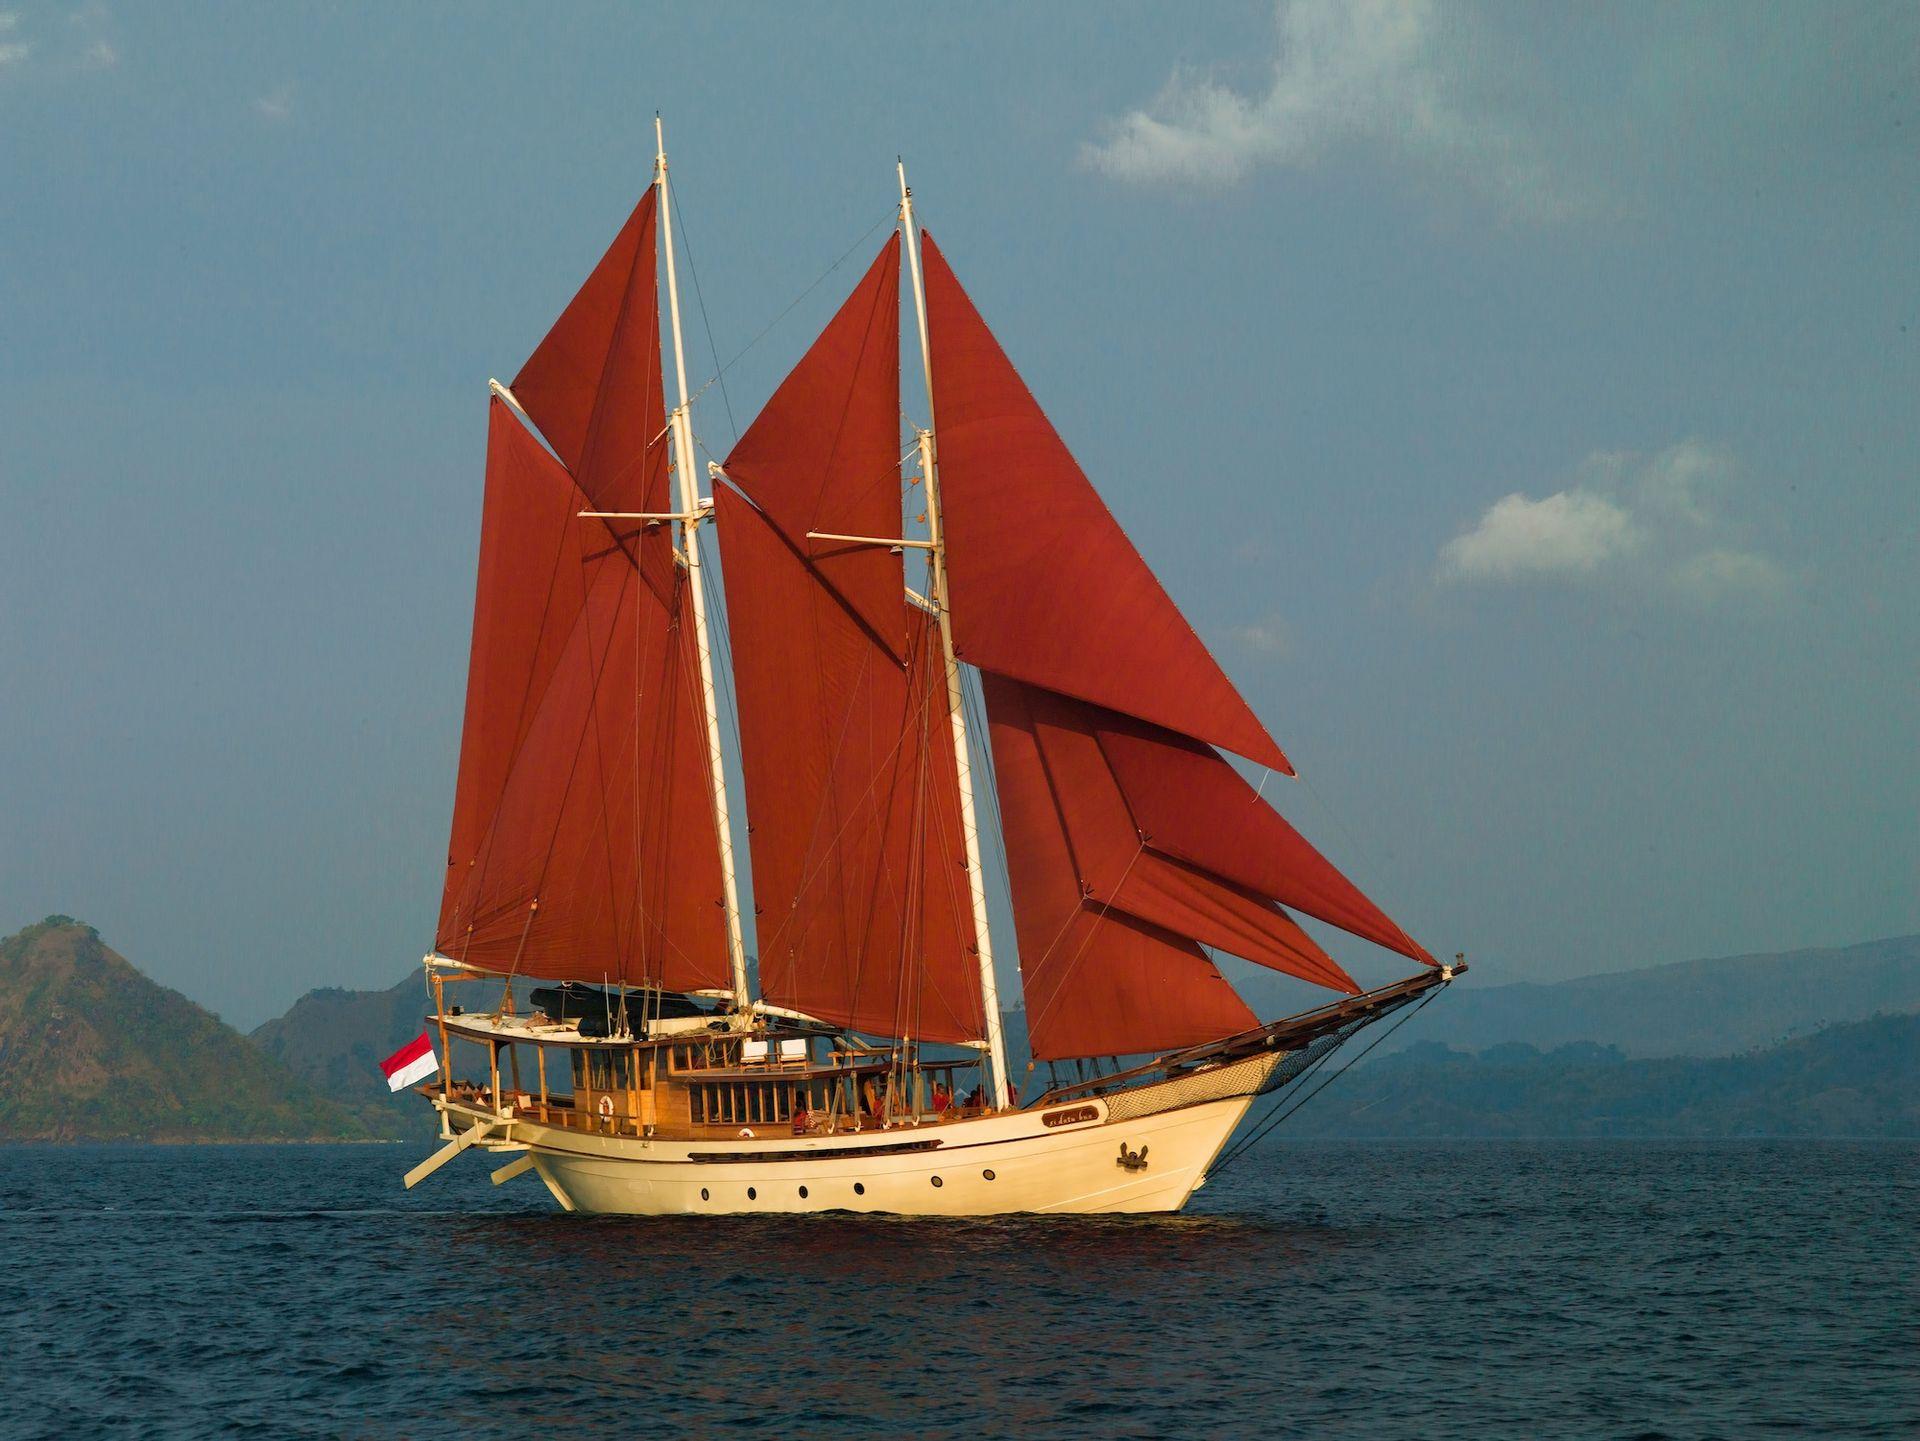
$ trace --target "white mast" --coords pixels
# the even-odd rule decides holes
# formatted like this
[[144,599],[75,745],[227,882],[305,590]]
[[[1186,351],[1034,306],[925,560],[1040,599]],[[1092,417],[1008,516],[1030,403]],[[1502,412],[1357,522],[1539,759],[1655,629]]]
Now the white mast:
[[749,1006],[741,918],[725,776],[697,538],[701,509],[694,469],[694,453],[672,231],[663,127],[656,113],[656,159],[655,180],[663,246],[665,250],[669,300],[679,402],[669,421],[673,436],[680,501],[679,509],[695,632],[712,789],[712,799],[722,873],[734,1004],[743,1014]]
[[953,645],[937,465],[929,331],[918,234],[902,160],[898,165],[902,228],[911,270],[928,411],[928,427],[917,431],[919,458],[926,486],[932,602],[938,618],[946,671],[951,725],[956,762],[967,870],[977,942],[979,972],[994,1101],[999,1108],[1009,1104],[1006,1056],[991,946],[960,669]]

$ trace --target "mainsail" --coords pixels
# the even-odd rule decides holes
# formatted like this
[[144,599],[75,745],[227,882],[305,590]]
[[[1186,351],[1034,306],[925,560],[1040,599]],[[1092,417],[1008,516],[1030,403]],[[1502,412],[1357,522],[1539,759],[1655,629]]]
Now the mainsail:
[[518,378],[521,402],[555,448],[545,451],[497,398],[491,403],[486,487],[465,724],[436,949],[479,970],[690,988],[724,985],[728,972],[721,883],[692,639],[682,622],[688,593],[664,529],[579,514],[592,509],[664,510],[667,492],[651,191]]
[[723,486],[715,494],[739,703],[741,755],[749,809],[762,990],[767,999],[864,1031],[936,1041],[972,1041],[983,1035],[943,658],[931,617],[906,601],[903,559],[887,545],[819,539],[820,532],[886,540],[900,528],[898,244],[895,237],[729,455],[724,472],[751,500]]
[[741,753],[749,812],[761,985],[765,999],[869,1033],[945,1042],[975,1041],[983,1034],[943,670],[928,618],[896,595],[891,634],[908,654],[898,661],[766,518],[724,486],[715,494],[740,714]]

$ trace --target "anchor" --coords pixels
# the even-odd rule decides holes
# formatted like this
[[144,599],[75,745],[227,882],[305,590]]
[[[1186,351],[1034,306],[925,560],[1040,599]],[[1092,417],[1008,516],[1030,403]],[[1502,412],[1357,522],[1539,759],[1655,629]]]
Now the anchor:
[[1144,1144],[1136,1151],[1130,1152],[1125,1142],[1121,1142],[1119,1150],[1119,1154],[1116,1165],[1130,1172],[1136,1172],[1146,1169],[1148,1164],[1147,1157],[1149,1148]]

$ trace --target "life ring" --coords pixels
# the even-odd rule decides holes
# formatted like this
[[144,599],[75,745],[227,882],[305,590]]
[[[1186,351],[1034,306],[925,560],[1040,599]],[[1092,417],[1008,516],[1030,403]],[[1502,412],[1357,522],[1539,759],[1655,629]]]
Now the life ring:
[[614,1112],[613,1102],[610,1095],[603,1095],[600,1100],[598,1108],[601,1116],[611,1118]]

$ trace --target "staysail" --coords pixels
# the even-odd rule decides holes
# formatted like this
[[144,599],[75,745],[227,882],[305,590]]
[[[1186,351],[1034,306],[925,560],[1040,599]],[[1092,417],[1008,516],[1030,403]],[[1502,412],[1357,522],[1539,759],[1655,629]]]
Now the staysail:
[[686,624],[687,586],[665,527],[582,515],[580,511],[666,511],[667,455],[660,373],[653,200],[650,191],[516,380],[515,398],[554,447],[549,455],[498,399],[492,403],[479,572],[460,767],[436,946],[441,954],[486,971],[687,988],[724,986],[730,972],[694,640]]

